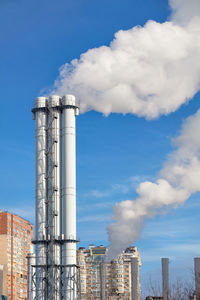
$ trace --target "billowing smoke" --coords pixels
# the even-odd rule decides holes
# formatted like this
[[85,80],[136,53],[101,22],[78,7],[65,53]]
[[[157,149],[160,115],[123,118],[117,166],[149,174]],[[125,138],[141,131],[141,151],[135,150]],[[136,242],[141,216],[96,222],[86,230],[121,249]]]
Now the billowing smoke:
[[175,22],[179,24],[184,25],[191,21],[193,19],[197,16],[200,16],[200,1],[198,0],[194,0],[190,1],[186,0],[169,0],[170,5],[172,9],[172,14],[171,19]]
[[144,27],[137,26],[125,31],[121,30],[116,33],[114,38],[109,47],[105,46],[97,48],[91,49],[81,55],[80,59],[75,59],[61,67],[59,78],[56,80],[54,92],[61,95],[68,93],[74,93],[81,102],[81,111],[84,112],[91,110],[95,110],[103,113],[107,115],[112,112],[125,114],[131,113],[151,119],[163,114],[166,115],[177,110],[183,103],[187,103],[195,94],[200,88],[200,16],[200,7],[199,0],[171,0],[172,14],[171,21],[160,24],[154,21],[148,21]]
[[128,246],[135,242],[141,234],[145,218],[150,218],[162,211],[168,208],[174,208],[183,203],[190,197],[190,195],[200,190],[200,137],[198,128],[200,128],[200,110],[195,115],[188,118],[184,123],[179,136],[174,139],[173,143],[177,147],[175,151],[170,154],[159,175],[159,179],[155,183],[147,181],[140,184],[137,188],[138,197],[134,200],[128,200],[116,204],[113,209],[113,218],[115,222],[107,227],[110,243],[108,260],[109,259],[113,258]]
[[[144,27],[137,26],[125,31],[121,30],[116,33],[113,41],[107,46],[91,49],[81,55],[79,59],[75,59],[61,67],[59,77],[55,83],[53,92],[61,95],[72,93],[81,101],[81,113],[91,110],[95,110],[107,115],[113,112],[126,114],[130,113],[150,119],[176,111],[181,105],[188,102],[200,89],[200,0],[168,0],[172,10],[170,21],[161,24],[154,21],[148,21]],[[152,217],[165,207],[174,207],[184,202],[192,193],[200,190],[200,162],[199,158],[200,142],[197,128],[200,128],[200,110],[195,116],[188,118],[183,126],[180,136],[174,140],[174,144],[177,148],[168,158],[160,173],[159,178],[156,182],[142,182],[137,189],[138,197],[134,200],[129,200],[116,204],[113,209],[115,222],[108,227],[110,245],[109,258],[114,257],[128,246],[137,240],[141,233],[145,217]]]

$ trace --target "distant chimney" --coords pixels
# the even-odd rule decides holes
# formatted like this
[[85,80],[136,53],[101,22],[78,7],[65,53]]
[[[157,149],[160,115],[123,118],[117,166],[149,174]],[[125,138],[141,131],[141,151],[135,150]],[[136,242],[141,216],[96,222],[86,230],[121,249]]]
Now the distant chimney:
[[194,258],[194,262],[195,276],[195,283],[196,295],[196,299],[199,300],[200,300],[200,258]]
[[100,267],[100,291],[101,295],[100,299],[102,300],[106,300],[106,264],[103,260],[103,262],[101,262]]
[[163,300],[169,300],[169,259],[167,258],[162,258],[162,288]]
[[34,283],[33,278],[33,276],[35,272],[35,254],[33,253],[29,253],[27,257],[28,273],[28,277],[27,294],[28,300],[34,300],[35,298],[35,287],[33,283]]

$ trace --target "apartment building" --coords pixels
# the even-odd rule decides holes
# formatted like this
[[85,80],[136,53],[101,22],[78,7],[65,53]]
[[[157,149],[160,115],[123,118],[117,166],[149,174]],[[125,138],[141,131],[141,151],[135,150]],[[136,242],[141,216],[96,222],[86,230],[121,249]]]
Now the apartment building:
[[[101,245],[96,247],[94,245],[90,245],[89,250],[81,246],[77,252],[77,263],[80,268],[79,275],[80,285],[80,299],[85,300],[96,300],[101,299],[100,266],[104,260],[107,252],[107,248]],[[140,263],[139,252],[136,247],[129,247],[115,259],[109,263],[105,263],[105,287],[106,299],[111,300],[123,300],[131,300],[131,257],[137,257]]]
[[27,298],[27,257],[28,253],[32,252],[32,246],[31,242],[33,238],[33,225],[19,216],[12,214],[8,212],[4,212],[0,211],[0,265],[2,265],[3,272],[2,293],[4,295],[10,300],[17,300],[21,299],[26,300]]

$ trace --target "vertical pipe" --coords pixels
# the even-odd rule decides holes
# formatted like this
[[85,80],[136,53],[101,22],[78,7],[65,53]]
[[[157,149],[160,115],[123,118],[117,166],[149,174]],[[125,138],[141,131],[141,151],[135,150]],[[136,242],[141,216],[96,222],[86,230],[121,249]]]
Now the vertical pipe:
[[34,283],[34,279],[33,278],[35,270],[36,270],[35,265],[35,254],[33,253],[29,253],[27,257],[28,271],[28,284],[27,289],[28,287],[27,294],[27,299],[30,300],[34,300],[35,298],[35,294],[36,288]]
[[101,295],[100,299],[102,300],[106,300],[106,265],[105,261],[102,261],[100,265],[100,291]]
[[162,288],[163,300],[168,300],[169,298],[169,259],[167,258],[162,258]]
[[4,272],[3,268],[4,270],[4,265],[0,264],[0,295],[2,295],[3,291],[3,270]]
[[140,300],[140,282],[139,267],[140,269],[139,262],[139,258],[137,257],[132,257],[131,260],[131,299],[134,300]]
[[61,233],[60,230],[61,226],[60,223],[61,219],[60,206],[60,147],[60,116],[61,114],[59,108],[60,97],[55,95],[49,96],[48,105],[49,110],[48,119],[48,233],[50,237],[50,240],[48,252],[49,266],[50,264],[48,277],[49,279],[49,295],[50,299],[56,300],[60,298],[60,270],[58,266],[60,266],[60,246],[58,242]]
[[65,266],[64,279],[64,299],[77,299],[74,296],[73,285],[73,280],[75,279],[76,253],[76,144],[75,121],[75,117],[78,113],[78,109],[75,105],[75,97],[72,95],[67,95],[62,98],[63,112],[63,155],[63,232],[65,240],[63,247],[62,259]]
[[198,300],[200,300],[200,258],[194,258],[194,262],[195,276],[195,282],[196,298]]
[[[62,197],[63,194],[62,189],[62,174],[63,170],[62,157],[62,113],[60,113],[60,239],[62,239],[63,227],[62,222],[63,224],[62,217],[63,219],[62,206],[63,208]],[[63,271],[61,266],[62,264],[62,245],[60,245],[60,277],[59,281],[60,289],[60,299],[62,299],[62,271]],[[61,104],[60,102],[60,106],[61,108]],[[61,100],[60,101],[61,103]]]
[[[46,227],[46,145],[46,134],[47,114],[45,109],[46,107],[46,97],[38,97],[35,102],[35,108],[39,110],[35,111],[35,158],[36,167],[35,174],[36,178],[35,185],[36,209],[36,214],[35,212],[36,219],[35,224],[35,237],[36,241],[42,241],[45,239]],[[46,260],[46,255],[44,243],[36,243],[36,265],[38,266],[36,269],[36,299],[44,300],[43,285],[44,271],[44,267]]]

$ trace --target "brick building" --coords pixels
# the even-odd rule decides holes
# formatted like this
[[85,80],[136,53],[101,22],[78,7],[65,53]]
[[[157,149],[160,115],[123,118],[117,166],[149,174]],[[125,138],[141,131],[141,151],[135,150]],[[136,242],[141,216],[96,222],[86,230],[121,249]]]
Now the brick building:
[[3,267],[3,278],[2,291],[3,295],[7,296],[9,300],[17,300],[21,299],[26,300],[27,298],[27,260],[26,258],[28,253],[32,252],[32,246],[31,242],[33,238],[33,225],[19,216],[12,214],[8,212],[2,212],[0,209],[0,263]]

